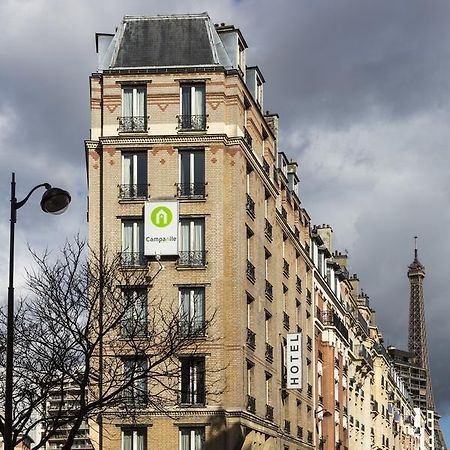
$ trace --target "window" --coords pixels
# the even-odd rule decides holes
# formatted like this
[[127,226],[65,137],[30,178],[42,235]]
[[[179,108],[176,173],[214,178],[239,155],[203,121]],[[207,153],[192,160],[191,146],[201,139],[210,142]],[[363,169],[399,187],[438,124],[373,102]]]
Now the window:
[[205,361],[204,357],[180,357],[181,367],[181,404],[194,404],[203,405],[205,402]]
[[125,199],[146,199],[148,194],[147,169],[147,152],[140,152],[138,153],[122,153],[122,183],[120,186],[120,198]]
[[126,220],[122,222],[122,265],[132,267],[145,265],[144,248],[144,231],[143,222],[141,221]]
[[187,335],[193,334],[198,335],[205,335],[205,287],[193,287],[191,288],[179,288],[180,304],[180,330],[182,334]]
[[201,150],[183,150],[179,152],[180,170],[180,182],[178,186],[178,196],[188,198],[205,198],[205,153],[203,149]]
[[205,431],[203,427],[180,427],[180,450],[205,450]]
[[178,266],[204,266],[206,262],[205,242],[204,233],[204,218],[199,218],[195,219],[180,219],[180,240]]
[[146,86],[131,86],[122,88],[122,116],[119,120],[119,131],[124,132],[145,132],[147,128],[146,107]]
[[122,322],[122,335],[125,337],[147,336],[147,291],[144,287],[138,289],[124,289],[123,291],[125,312]]
[[124,378],[125,388],[123,392],[124,400],[128,403],[145,404],[147,400],[147,381],[146,377],[147,369],[147,359],[140,357],[135,358],[124,358],[123,361]]
[[141,428],[122,428],[122,450],[146,450],[146,435],[147,429],[143,427]]
[[190,83],[181,85],[181,114],[179,124],[181,129],[185,129],[202,130],[206,129],[206,117],[205,94],[205,83]]

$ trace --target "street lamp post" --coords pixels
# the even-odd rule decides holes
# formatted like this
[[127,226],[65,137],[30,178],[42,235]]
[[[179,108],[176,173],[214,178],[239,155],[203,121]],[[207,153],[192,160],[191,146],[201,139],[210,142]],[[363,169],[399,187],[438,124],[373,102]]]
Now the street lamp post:
[[42,210],[47,213],[54,214],[61,214],[66,210],[71,200],[71,196],[67,191],[57,188],[53,188],[50,184],[46,183],[40,184],[31,189],[27,196],[22,201],[17,201],[15,190],[16,185],[15,178],[15,174],[13,171],[11,181],[10,238],[9,277],[7,315],[6,365],[5,382],[5,410],[4,433],[4,450],[13,450],[13,371],[14,311],[14,255],[15,233],[15,225],[17,217],[17,210],[25,204],[34,191],[41,187],[45,188],[40,204]]

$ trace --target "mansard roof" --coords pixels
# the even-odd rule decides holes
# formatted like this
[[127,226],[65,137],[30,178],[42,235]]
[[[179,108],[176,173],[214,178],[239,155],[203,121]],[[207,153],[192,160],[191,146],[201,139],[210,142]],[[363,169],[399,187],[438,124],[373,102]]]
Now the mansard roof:
[[158,16],[125,16],[113,37],[103,57],[100,68],[105,70],[193,66],[197,67],[220,66],[231,69],[231,63],[217,32],[207,13],[197,14]]

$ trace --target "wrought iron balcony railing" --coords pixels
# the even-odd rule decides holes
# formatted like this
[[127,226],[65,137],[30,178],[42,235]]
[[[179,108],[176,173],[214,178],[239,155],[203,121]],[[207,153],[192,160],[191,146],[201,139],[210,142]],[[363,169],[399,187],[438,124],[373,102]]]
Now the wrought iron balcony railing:
[[253,283],[255,283],[255,267],[251,262],[247,260],[247,265],[246,274],[248,279]]
[[206,251],[179,251],[178,256],[177,265],[180,267],[204,267],[206,264]]
[[269,241],[272,241],[272,226],[268,220],[266,218],[265,221],[265,235]]
[[256,409],[256,399],[253,397],[249,395],[247,397],[247,411],[252,412],[250,413],[255,413]]
[[266,419],[270,421],[273,421],[273,407],[271,406],[266,404]]
[[247,194],[246,206],[246,210],[249,216],[253,218],[255,218],[255,203],[249,194]]
[[273,348],[270,344],[266,342],[265,355],[265,357],[267,361],[272,363],[273,361]]
[[366,362],[369,367],[373,368],[373,360],[367,348],[361,344],[355,346],[355,353],[357,357],[357,358],[361,358]]
[[185,130],[206,130],[206,123],[207,115],[178,115],[178,125],[180,129]]
[[147,116],[123,116],[118,118],[119,122],[119,132],[147,132]]
[[119,189],[119,198],[123,200],[145,199],[148,197],[149,185],[147,184],[122,184],[118,185]]
[[244,139],[247,144],[250,147],[248,148],[252,148],[252,138],[248,130],[244,126]]
[[249,347],[254,350],[256,347],[256,333],[251,330],[247,328],[247,335],[246,342]]
[[271,300],[273,299],[273,287],[271,283],[267,280],[265,280],[265,294],[268,299]]
[[206,195],[206,182],[200,183],[177,183],[177,198],[200,199],[204,199]]
[[121,266],[124,267],[144,267],[146,264],[146,259],[145,255],[141,252],[122,252],[121,255]]

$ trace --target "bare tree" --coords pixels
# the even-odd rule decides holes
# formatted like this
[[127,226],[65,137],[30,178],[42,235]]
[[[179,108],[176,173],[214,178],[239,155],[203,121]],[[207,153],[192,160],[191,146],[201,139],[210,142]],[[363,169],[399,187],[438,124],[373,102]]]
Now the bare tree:
[[[79,238],[72,243],[67,243],[56,260],[47,252],[40,256],[32,252],[36,268],[28,273],[27,282],[32,295],[20,301],[15,320],[14,363],[14,404],[13,443],[17,444],[37,425],[41,430],[39,441],[32,446],[37,449],[43,446],[64,427],[67,434],[62,450],[70,449],[84,420],[97,417],[107,410],[129,415],[141,407],[163,410],[168,403],[173,405],[177,391],[180,372],[179,355],[196,355],[211,322],[202,315],[180,313],[177,299],[170,301],[163,295],[153,295],[150,287],[157,271],[152,275],[146,271],[124,270],[119,256],[113,257],[104,250],[101,261]],[[4,345],[6,319],[3,312],[0,317],[0,348]],[[0,414],[0,430],[3,434],[4,417]],[[4,355],[0,359],[0,370],[4,370]],[[4,397],[4,384],[0,385],[0,398]],[[86,256],[89,251],[89,263]]]

